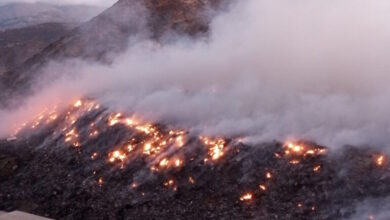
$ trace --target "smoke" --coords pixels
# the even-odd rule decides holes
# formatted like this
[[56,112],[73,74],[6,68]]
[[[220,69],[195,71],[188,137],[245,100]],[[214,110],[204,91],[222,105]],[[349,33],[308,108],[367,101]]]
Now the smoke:
[[367,199],[357,205],[356,210],[354,214],[347,219],[351,220],[384,220],[388,219],[390,214],[389,207],[389,198],[383,198],[375,199],[371,198],[373,199]]
[[[134,36],[127,51],[121,55],[109,66],[77,60],[52,63],[43,70],[46,74],[60,73],[62,77],[53,83],[48,84],[42,78],[39,86],[48,85],[29,101],[27,106],[45,106],[57,99],[64,103],[80,96],[91,96],[114,108],[137,113],[149,120],[166,122],[190,129],[195,132],[217,135],[245,137],[251,142],[292,139],[309,139],[328,146],[339,147],[346,144],[388,147],[390,126],[389,107],[390,57],[390,2],[384,0],[370,1],[361,0],[299,1],[277,0],[245,0],[233,5],[228,12],[221,13],[212,21],[210,36],[207,40],[194,40],[174,35],[176,43],[160,44]],[[28,115],[21,111],[18,116],[0,112],[0,120],[9,122],[1,126],[0,130],[7,130],[10,123],[21,115]]]

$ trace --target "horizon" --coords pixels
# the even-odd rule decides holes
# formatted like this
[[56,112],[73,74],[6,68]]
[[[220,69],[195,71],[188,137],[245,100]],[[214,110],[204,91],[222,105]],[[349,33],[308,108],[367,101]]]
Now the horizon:
[[86,5],[102,7],[108,7],[114,4],[117,0],[86,0],[82,1],[78,0],[0,0],[0,6],[2,6],[15,3],[44,3],[54,5]]

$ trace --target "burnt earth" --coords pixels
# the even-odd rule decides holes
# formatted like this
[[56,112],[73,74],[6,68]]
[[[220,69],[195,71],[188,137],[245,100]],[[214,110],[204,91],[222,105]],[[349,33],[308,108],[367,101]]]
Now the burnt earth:
[[[150,168],[150,161],[147,156],[136,153],[124,163],[109,163],[107,157],[114,148],[130,138],[140,139],[145,138],[144,134],[120,124],[106,126],[109,115],[105,109],[91,112],[80,117],[75,124],[81,137],[88,136],[85,128],[93,121],[100,119],[98,136],[81,140],[81,146],[76,147],[64,142],[64,135],[57,132],[63,118],[60,115],[56,122],[43,126],[37,130],[22,133],[15,141],[2,141],[0,145],[0,210],[12,211],[17,209],[57,219],[265,219],[343,219],[355,213],[357,204],[367,198],[380,198],[390,195],[390,174],[388,165],[379,166],[375,162],[376,152],[369,149],[347,147],[341,152],[299,157],[300,164],[292,164],[292,157],[284,155],[284,144],[277,142],[250,146],[227,140],[227,152],[217,161],[205,161],[207,150],[197,137],[190,136],[183,147],[169,154],[176,155],[183,155],[184,165],[178,168],[170,168],[153,172]],[[253,199],[241,202],[240,197],[249,192],[253,194]],[[166,126],[156,125],[163,132],[167,130]],[[260,184],[266,186],[266,191],[259,188]],[[272,177],[267,177],[267,173],[271,173]],[[173,180],[173,184],[168,184],[169,180]],[[313,169],[320,165],[319,170]],[[96,157],[90,157],[96,152]]]

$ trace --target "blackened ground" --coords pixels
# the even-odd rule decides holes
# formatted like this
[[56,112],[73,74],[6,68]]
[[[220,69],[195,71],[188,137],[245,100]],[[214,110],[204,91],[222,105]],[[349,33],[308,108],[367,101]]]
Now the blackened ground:
[[[342,219],[349,216],[355,212],[355,205],[366,198],[376,198],[388,196],[390,192],[390,173],[387,166],[379,167],[375,164],[375,152],[365,149],[348,147],[337,155],[332,154],[320,156],[306,157],[298,164],[293,166],[288,159],[275,157],[275,153],[283,152],[281,144],[276,142],[254,146],[248,146],[240,144],[231,147],[221,160],[216,163],[204,163],[203,156],[207,153],[197,139],[190,140],[183,149],[188,162],[181,168],[151,173],[143,157],[134,158],[122,168],[107,163],[108,146],[118,144],[123,135],[129,135],[129,131],[120,126],[113,126],[104,131],[97,139],[84,144],[81,148],[68,147],[61,145],[44,146],[42,135],[12,142],[3,141],[0,145],[0,210],[12,211],[17,209],[58,219],[265,219]],[[246,202],[240,201],[240,197],[247,192],[253,192],[253,200]],[[173,186],[163,186],[168,179],[173,179],[177,188],[175,192]],[[91,154],[99,149],[98,159],[91,160]],[[267,188],[266,192],[260,189],[258,184],[264,184]],[[318,172],[314,172],[313,168],[318,165],[322,165]],[[273,174],[271,179],[266,178],[267,171]],[[133,182],[137,182],[137,187],[132,187]]]

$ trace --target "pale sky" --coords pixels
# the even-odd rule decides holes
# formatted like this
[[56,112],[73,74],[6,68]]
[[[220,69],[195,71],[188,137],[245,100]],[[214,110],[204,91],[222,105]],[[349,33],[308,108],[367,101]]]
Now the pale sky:
[[16,2],[44,2],[48,3],[61,5],[64,4],[85,4],[94,5],[105,6],[109,6],[115,3],[118,0],[0,0],[0,5]]

